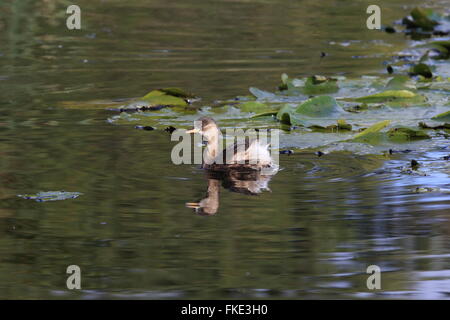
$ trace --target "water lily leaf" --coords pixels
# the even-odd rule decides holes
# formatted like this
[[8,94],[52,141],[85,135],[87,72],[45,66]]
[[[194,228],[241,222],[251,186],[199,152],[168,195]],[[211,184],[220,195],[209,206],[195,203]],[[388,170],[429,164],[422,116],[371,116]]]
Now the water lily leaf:
[[141,100],[147,102],[152,106],[187,106],[188,103],[187,103],[185,99],[181,98],[178,96],[174,96],[165,92],[161,90],[153,90],[140,99]]
[[387,134],[389,139],[391,140],[400,142],[414,140],[426,139],[430,139],[431,137],[426,133],[422,130],[415,129],[407,127],[396,127],[390,129]]
[[393,78],[389,80],[385,87],[385,89],[390,90],[415,90],[416,88],[412,80],[408,76],[404,75],[398,75],[393,77]]
[[154,113],[144,113],[140,112],[136,113],[125,113],[123,112],[118,115],[108,118],[108,122],[119,125],[136,125],[156,127],[159,125],[159,120],[163,119],[168,117],[166,116],[148,116]]
[[344,111],[342,109],[333,97],[327,96],[319,96],[307,100],[298,105],[287,104],[280,109],[277,114],[277,119],[284,124],[295,125],[310,126],[313,119],[316,118],[332,117],[340,114]]
[[155,111],[163,108],[168,107],[168,105],[156,104],[146,101],[134,101],[128,104],[124,105],[123,105],[117,108],[111,108],[109,109],[115,110],[122,111],[120,112],[129,111],[134,111],[141,110],[139,111],[150,110]]
[[390,120],[385,120],[375,124],[361,132],[355,135],[352,140],[354,142],[374,143],[379,141],[382,137],[380,133],[381,130],[388,126],[391,122]]
[[423,83],[422,82],[419,88],[419,89],[424,90],[424,89],[435,90],[440,90],[448,92],[450,92],[450,82],[446,81],[432,81],[434,82]]
[[252,116],[251,117],[251,118],[255,118],[267,116],[276,116],[278,112],[277,110],[273,111],[269,111],[256,114]]
[[273,99],[276,95],[273,93],[259,89],[254,87],[250,87],[249,90],[257,99],[264,100],[269,100]]
[[54,191],[50,191],[46,192],[40,192],[34,195],[24,194],[26,195],[19,195],[17,196],[26,199],[34,200],[38,202],[54,201],[70,199],[74,199],[82,195],[82,193],[76,192]]
[[450,123],[445,123],[441,125],[431,126],[427,124],[424,122],[419,122],[419,127],[425,129],[442,130],[440,129],[449,130],[450,128]]
[[186,99],[195,99],[196,97],[196,96],[182,89],[174,87],[170,88],[166,88],[160,89],[158,90],[170,96],[178,97]]
[[347,100],[366,103],[389,103],[389,105],[393,106],[397,105],[402,106],[406,106],[414,103],[418,103],[426,101],[426,98],[409,90],[388,90],[383,92],[382,92],[362,97],[356,98],[345,98],[342,100]]
[[437,115],[432,118],[432,120],[441,121],[450,121],[450,111],[448,111]]
[[419,28],[430,31],[434,29],[439,23],[433,19],[436,19],[436,15],[433,10],[429,9],[420,8],[416,7],[411,11],[411,15],[412,19],[406,18],[403,19],[403,23],[409,28]]
[[309,127],[312,131],[327,132],[334,132],[332,133],[351,131],[352,129],[352,125],[347,123],[345,120],[337,120],[337,124],[332,125],[324,127],[323,126],[315,125],[309,126]]
[[450,56],[450,41],[434,41],[429,43],[428,43],[421,46],[422,47],[427,47],[431,48],[434,52],[438,52],[440,54],[432,56],[432,58],[437,59],[448,59]]
[[307,100],[302,103],[296,108],[295,113],[310,117],[323,117],[332,116],[342,112],[343,111],[337,102],[333,97],[329,96],[319,96]]
[[276,117],[282,124],[291,125],[303,125],[307,124],[307,121],[302,120],[300,116],[301,115],[299,115],[295,113],[296,107],[295,105],[287,104],[280,109],[277,114]]
[[412,190],[413,193],[430,193],[434,192],[445,193],[450,193],[450,189],[446,188],[432,187],[417,187]]
[[245,102],[241,104],[238,105],[238,106],[242,112],[258,112],[260,113],[266,111],[272,110],[275,109],[271,106],[267,104],[261,102],[253,101],[248,101],[250,102]]
[[426,78],[432,78],[433,76],[432,72],[429,66],[423,63],[419,63],[411,67],[409,72],[411,76],[412,75],[420,75]]
[[322,76],[315,75],[307,78],[304,85],[301,89],[301,92],[306,95],[311,95],[328,94],[338,92],[339,88],[336,81],[338,80]]

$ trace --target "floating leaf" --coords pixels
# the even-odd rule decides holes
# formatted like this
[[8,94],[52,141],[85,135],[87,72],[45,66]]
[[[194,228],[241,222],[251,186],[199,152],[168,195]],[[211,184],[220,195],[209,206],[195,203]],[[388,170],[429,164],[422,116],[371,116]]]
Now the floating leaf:
[[441,121],[450,121],[450,111],[449,111],[439,114],[432,118],[432,120]]
[[432,57],[432,58],[437,59],[448,59],[450,56],[450,41],[433,41],[422,46],[431,48],[434,52],[438,52],[440,54],[433,56]]
[[352,129],[352,125],[347,123],[345,120],[338,120],[336,124],[325,127],[321,126],[315,125],[310,126],[309,128],[314,131],[325,132],[340,132],[351,131]]
[[295,113],[310,117],[325,117],[334,115],[343,111],[341,108],[333,97],[329,96],[318,96],[305,101],[296,108]]
[[250,87],[249,90],[257,99],[264,100],[269,100],[273,99],[276,95],[273,93],[259,89],[254,87]]
[[429,66],[423,63],[419,63],[411,67],[409,73],[412,75],[420,75],[426,78],[432,78],[433,76],[432,72]]
[[433,19],[436,17],[434,13],[431,9],[426,9],[415,7],[411,12],[412,20],[408,18],[403,18],[403,23],[409,28],[419,28],[430,31],[434,29],[439,23]]
[[255,118],[267,116],[276,116],[278,112],[279,111],[266,111],[268,112],[264,112],[253,115],[251,118]]
[[154,90],[149,93],[140,99],[141,100],[147,102],[152,106],[187,106],[188,103],[182,98],[167,93],[161,90]]
[[46,192],[40,192],[34,195],[19,195],[17,196],[26,199],[34,200],[38,202],[54,201],[70,199],[74,199],[82,195],[82,193],[76,192],[54,191],[50,191]]
[[433,126],[431,126],[427,124],[424,122],[419,122],[419,127],[423,128],[424,129],[428,129],[439,130],[443,129],[445,130],[450,129],[450,123],[445,123],[441,125]]
[[299,105],[288,104],[281,108],[277,114],[277,119],[284,124],[309,126],[312,119],[336,116],[344,112],[334,98],[329,96],[318,96],[305,101]]
[[361,132],[357,134],[353,137],[352,141],[357,142],[373,143],[379,141],[381,137],[380,132],[383,129],[389,125],[391,121],[389,120],[385,120],[375,124]]
[[248,101],[250,102],[245,102],[238,105],[237,107],[243,112],[259,112],[259,113],[267,111],[272,110],[275,108],[265,103],[254,101]]
[[160,120],[168,116],[148,116],[154,113],[144,113],[140,112],[136,113],[125,113],[123,112],[108,119],[108,122],[119,125],[135,125],[155,127],[158,126]]
[[443,193],[450,193],[450,189],[446,188],[432,187],[417,187],[412,190],[413,193],[430,193],[434,192]]
[[167,88],[159,89],[159,91],[171,96],[183,98],[188,99],[194,99],[197,97],[191,93],[185,91],[182,89],[173,87],[171,88]]
[[338,92],[339,88],[336,81],[338,80],[322,76],[315,75],[306,79],[304,86],[301,88],[301,92],[306,95],[311,95],[328,94]]
[[366,103],[389,103],[389,105],[394,106],[398,105],[401,106],[405,106],[410,105],[414,103],[420,103],[426,101],[426,98],[409,90],[389,90],[382,92],[362,97],[356,98],[348,98],[342,100],[347,100]]
[[276,116],[276,117],[282,124],[293,125],[303,125],[305,122],[301,120],[299,116],[295,114],[295,112],[296,106],[287,104],[289,105],[287,105],[283,106],[278,112]]
[[407,127],[396,127],[390,129],[387,134],[389,139],[395,141],[406,141],[415,140],[426,139],[430,139],[431,137],[422,130],[419,130]]
[[393,78],[389,80],[385,87],[385,89],[390,90],[412,90],[416,89],[415,85],[414,84],[408,76],[404,75],[398,75],[393,77]]

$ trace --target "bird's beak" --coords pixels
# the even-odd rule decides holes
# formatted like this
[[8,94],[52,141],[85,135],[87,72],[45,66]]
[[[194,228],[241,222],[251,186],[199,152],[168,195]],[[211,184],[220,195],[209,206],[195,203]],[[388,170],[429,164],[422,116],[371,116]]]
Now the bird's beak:
[[185,204],[187,206],[185,207],[196,209],[200,208],[200,203],[194,202],[189,202]]
[[196,128],[192,128],[194,129],[188,130],[185,132],[188,134],[195,133],[199,133],[200,131],[200,130]]

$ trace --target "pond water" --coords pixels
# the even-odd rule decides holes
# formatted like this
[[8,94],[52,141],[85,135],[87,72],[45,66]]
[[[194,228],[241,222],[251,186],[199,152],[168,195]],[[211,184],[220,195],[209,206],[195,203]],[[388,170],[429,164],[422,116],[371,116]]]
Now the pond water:
[[[109,299],[348,298],[450,298],[450,192],[413,193],[415,187],[450,188],[448,161],[441,160],[450,153],[448,137],[434,137],[433,141],[403,146],[413,151],[386,156],[349,152],[331,152],[319,158],[312,150],[279,156],[281,169],[269,182],[270,190],[255,196],[231,191],[219,181],[210,181],[197,165],[173,165],[169,156],[174,145],[167,131],[144,131],[107,122],[117,111],[62,109],[61,102],[103,99],[111,100],[136,98],[155,88],[182,87],[202,97],[202,105],[247,94],[250,86],[274,92],[282,72],[297,77],[319,74],[352,77],[384,75],[383,61],[412,44],[402,33],[390,34],[366,29],[366,8],[373,1],[286,1],[268,0],[162,1],[77,1],[82,11],[82,30],[70,31],[65,28],[67,1],[5,0],[0,7],[0,298]],[[210,182],[220,189],[217,213],[209,216],[198,215],[184,204],[204,198]],[[406,15],[419,1],[380,1],[383,23],[388,24]],[[17,196],[61,190],[82,194],[68,200],[39,202]],[[82,269],[82,290],[69,291],[66,287],[66,267],[77,264]],[[382,290],[368,290],[366,268],[377,264],[382,270]],[[427,175],[402,173],[412,159],[419,161]],[[280,145],[288,147],[296,135],[284,133]],[[436,8],[448,8],[448,1],[432,1]]]

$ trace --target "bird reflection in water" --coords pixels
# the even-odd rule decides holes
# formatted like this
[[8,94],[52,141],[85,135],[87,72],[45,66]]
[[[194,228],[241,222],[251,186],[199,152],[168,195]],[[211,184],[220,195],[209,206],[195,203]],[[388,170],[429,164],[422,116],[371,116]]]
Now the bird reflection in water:
[[243,171],[231,170],[233,171],[221,172],[216,172],[208,171],[206,175],[208,183],[206,197],[198,202],[190,202],[186,203],[186,207],[194,209],[197,214],[202,215],[213,215],[217,213],[220,203],[220,197],[219,195],[221,186],[233,192],[249,195],[257,195],[263,191],[271,191],[268,185],[273,175],[263,175],[258,171]]
[[[244,142],[232,144],[223,150],[219,150],[219,141],[222,135],[217,123],[211,118],[207,117],[202,117],[196,121],[193,129],[186,132],[189,133],[200,133],[206,141],[206,146],[204,163],[202,167],[207,171],[208,188],[206,197],[199,202],[191,202],[186,204],[187,207],[195,209],[198,214],[205,215],[212,215],[216,214],[219,208],[219,197],[220,183],[226,189],[235,192],[250,195],[256,195],[260,193],[264,190],[270,191],[268,184],[273,175],[277,173],[278,169],[278,165],[273,159],[268,149],[269,145],[258,139],[252,139],[248,138]],[[232,160],[227,162],[228,158]]]

